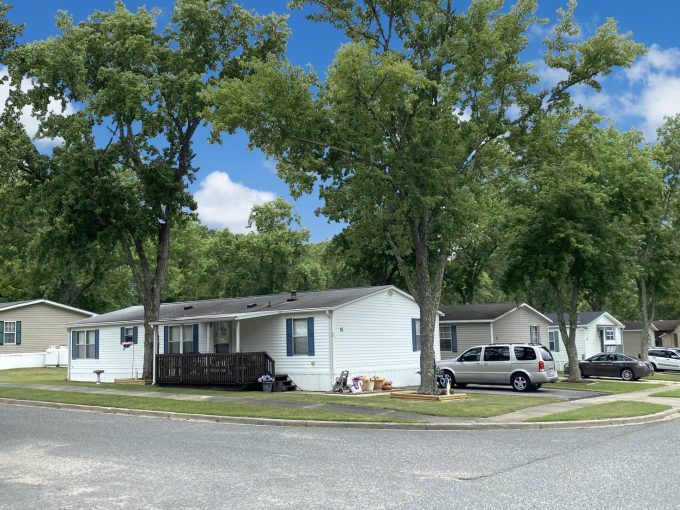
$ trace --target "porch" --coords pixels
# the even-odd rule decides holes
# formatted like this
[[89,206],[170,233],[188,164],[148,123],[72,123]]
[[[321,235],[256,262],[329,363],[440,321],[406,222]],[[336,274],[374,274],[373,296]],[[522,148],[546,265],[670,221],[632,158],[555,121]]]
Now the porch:
[[258,378],[265,374],[275,377],[275,361],[265,352],[237,352],[233,353],[197,353],[175,354],[156,354],[156,366],[155,383],[160,384],[215,385],[230,385],[243,387],[258,383]]

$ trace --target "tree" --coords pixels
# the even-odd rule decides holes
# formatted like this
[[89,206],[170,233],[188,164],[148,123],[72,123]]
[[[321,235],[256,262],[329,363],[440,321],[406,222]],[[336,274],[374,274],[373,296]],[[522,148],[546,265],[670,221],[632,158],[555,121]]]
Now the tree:
[[636,257],[637,271],[635,278],[640,318],[643,323],[640,350],[642,359],[648,359],[648,347],[653,344],[648,331],[656,313],[657,295],[673,285],[678,275],[677,267],[680,260],[680,245],[678,241],[678,214],[679,210],[678,189],[680,182],[680,114],[666,119],[658,131],[658,142],[654,150],[654,158],[661,174],[657,187],[648,191],[654,199],[651,203],[647,200],[636,209],[635,221],[641,241]]
[[591,37],[579,43],[574,36],[578,31],[572,19],[574,3],[569,4],[546,43],[545,63],[550,67],[565,71],[567,77],[551,89],[541,89],[532,65],[521,61],[530,28],[537,23],[535,0],[519,0],[508,11],[501,0],[473,0],[466,11],[456,12],[450,1],[428,0],[321,0],[314,2],[296,0],[293,5],[315,4],[320,8],[310,18],[327,22],[342,30],[351,42],[340,47],[323,83],[314,75],[277,58],[253,65],[254,72],[241,82],[223,82],[215,93],[214,128],[230,132],[243,127],[249,134],[251,143],[278,160],[278,173],[289,183],[295,195],[312,191],[316,182],[320,181],[321,212],[331,219],[354,225],[372,225],[389,245],[408,289],[420,306],[421,350],[420,356],[421,376],[420,393],[438,392],[434,379],[434,333],[445,267],[462,234],[468,229],[467,214],[475,200],[471,192],[493,166],[479,164],[479,160],[506,145],[506,138],[522,133],[541,110],[557,110],[569,102],[568,90],[577,83],[598,88],[597,77],[610,73],[612,66],[628,66],[643,48],[618,32],[615,21],[609,20]]
[[[618,133],[613,127],[599,128],[602,118],[590,112],[576,113],[564,112],[542,117],[525,141],[518,163],[523,169],[516,177],[513,241],[509,252],[514,253],[506,274],[506,286],[512,289],[544,284],[553,292],[561,336],[566,348],[570,367],[579,367],[576,337],[578,306],[588,292],[605,295],[614,289],[619,280],[614,276],[626,271],[639,242],[630,222],[633,209],[651,206],[657,178],[641,145],[641,135],[636,132]],[[568,380],[576,382],[581,380],[579,371],[571,369]]]
[[[16,94],[12,103],[16,110],[29,103],[41,118],[40,136],[62,137],[65,143],[55,151],[51,162],[54,182],[70,192],[54,212],[64,228],[70,228],[71,246],[84,246],[90,243],[114,243],[121,246],[144,308],[145,331],[144,378],[151,377],[154,333],[151,324],[159,319],[160,301],[168,269],[171,232],[175,226],[187,220],[196,205],[186,186],[195,179],[192,145],[207,109],[213,107],[205,93],[218,81],[240,80],[249,72],[244,63],[272,54],[279,55],[284,49],[287,33],[283,18],[273,15],[259,16],[227,0],[176,0],[170,23],[160,31],[156,25],[154,12],[142,8],[132,13],[118,0],[113,11],[97,11],[79,24],[64,12],[56,20],[60,35],[15,49],[10,60],[10,73],[16,85],[27,75],[36,85],[24,94]],[[50,113],[49,104],[56,100],[77,105],[76,111],[67,117]]]

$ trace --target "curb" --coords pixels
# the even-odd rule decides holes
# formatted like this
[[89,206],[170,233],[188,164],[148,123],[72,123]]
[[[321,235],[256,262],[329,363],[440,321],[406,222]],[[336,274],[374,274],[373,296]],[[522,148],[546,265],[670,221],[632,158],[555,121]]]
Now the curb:
[[616,418],[605,420],[568,421],[556,422],[527,422],[491,423],[487,422],[459,423],[454,422],[432,423],[349,422],[333,421],[293,420],[247,417],[237,417],[155,411],[38,401],[4,398],[0,398],[0,404],[58,409],[107,414],[171,419],[170,420],[265,426],[334,428],[389,430],[438,431],[512,430],[572,429],[577,428],[602,428],[662,422],[680,418],[680,409],[672,409],[653,414],[638,417]]

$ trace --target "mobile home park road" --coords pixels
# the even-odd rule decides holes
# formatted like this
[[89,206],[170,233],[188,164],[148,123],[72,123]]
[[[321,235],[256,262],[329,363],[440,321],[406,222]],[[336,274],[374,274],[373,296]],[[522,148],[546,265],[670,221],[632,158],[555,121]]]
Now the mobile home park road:
[[524,509],[540,503],[543,508],[677,508],[677,474],[680,470],[680,420],[651,425],[577,430],[458,431],[434,432],[266,427],[189,422],[19,406],[0,406],[0,509],[70,508],[138,508],[153,509],[178,508],[475,508]]

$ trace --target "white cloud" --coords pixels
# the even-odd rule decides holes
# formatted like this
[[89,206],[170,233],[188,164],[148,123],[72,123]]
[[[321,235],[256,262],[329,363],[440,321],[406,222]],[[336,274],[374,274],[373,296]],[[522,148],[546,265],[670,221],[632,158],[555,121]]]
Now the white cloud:
[[647,55],[637,60],[633,66],[625,71],[626,75],[631,82],[643,80],[654,74],[667,74],[680,68],[680,48],[672,48],[664,49],[654,43],[649,49]]
[[277,160],[273,158],[265,157],[262,162],[262,166],[273,174],[277,175]]
[[534,61],[535,71],[540,80],[542,86],[549,88],[554,87],[558,83],[568,78],[568,73],[563,69],[549,67],[544,61]]
[[227,172],[216,171],[209,174],[200,184],[200,189],[193,195],[198,205],[197,210],[200,220],[210,226],[220,228],[228,228],[230,232],[239,233],[249,232],[246,226],[252,206],[276,199],[276,195],[270,192],[253,189],[232,180]]

